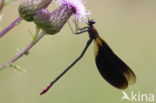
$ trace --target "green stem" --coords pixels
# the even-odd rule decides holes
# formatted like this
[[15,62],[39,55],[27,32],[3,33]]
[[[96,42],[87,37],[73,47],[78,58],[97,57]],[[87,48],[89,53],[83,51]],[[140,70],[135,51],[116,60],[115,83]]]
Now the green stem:
[[25,55],[25,53],[29,51],[42,37],[46,34],[43,30],[39,35],[35,41],[34,40],[30,42],[27,46],[14,57],[10,60],[4,64],[0,66],[0,70],[4,69],[4,68],[9,66],[9,65],[13,63],[24,55]]
[[40,28],[37,26],[36,28],[36,32],[34,37],[33,38],[34,41],[36,41],[39,35]]

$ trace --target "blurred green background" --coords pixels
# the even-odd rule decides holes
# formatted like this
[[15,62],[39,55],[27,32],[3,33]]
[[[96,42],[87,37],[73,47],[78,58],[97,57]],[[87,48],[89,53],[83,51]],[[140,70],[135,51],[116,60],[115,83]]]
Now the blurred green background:
[[[86,43],[88,39],[88,34],[86,33],[82,35],[73,35],[67,23],[60,32],[55,35],[50,35],[46,36],[34,47],[30,51],[30,56],[25,56],[18,60],[16,64],[22,67],[27,72],[22,73],[12,68],[7,68],[1,71],[0,72],[0,103],[133,103],[126,100],[121,101],[122,94],[122,90],[118,90],[107,83],[100,75],[95,64],[93,46],[93,44],[90,46],[82,60],[80,61],[44,95],[42,96],[39,95],[42,89],[46,87],[51,80],[52,80],[68,66],[75,58],[79,56]],[[156,0],[87,0],[86,5],[87,9],[91,11],[91,18],[97,22],[95,25],[101,37],[107,42],[117,55],[125,61],[132,69],[136,73],[137,79],[136,83],[125,90],[128,95],[130,95],[132,90],[136,93],[140,92],[148,94],[151,93],[156,95],[156,84],[155,80],[156,76],[156,10]],[[32,39],[28,31],[35,32],[35,26],[33,23],[22,21],[22,22],[7,34],[7,35],[0,39],[0,64],[4,63],[11,58],[17,53],[16,48],[17,47],[21,49],[25,47]],[[18,6],[23,0],[18,0],[15,2],[13,2],[4,8],[2,13],[3,15],[3,19],[0,23],[1,28],[0,31],[7,26],[14,20],[18,17]],[[52,11],[52,10],[56,9],[54,2],[48,9]]]

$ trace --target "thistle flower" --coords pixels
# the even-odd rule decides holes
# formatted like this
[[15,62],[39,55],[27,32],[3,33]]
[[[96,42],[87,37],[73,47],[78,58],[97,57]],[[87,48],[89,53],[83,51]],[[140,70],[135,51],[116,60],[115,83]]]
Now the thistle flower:
[[35,13],[36,12],[41,9],[43,8],[47,8],[47,7],[51,2],[53,0],[24,0],[24,2],[20,4],[19,9],[19,13],[22,18],[28,21],[33,21],[33,17]]
[[6,63],[0,66],[0,70],[8,66],[9,66],[9,64],[13,63],[21,57],[31,49],[45,34],[55,34],[60,31],[60,30],[64,25],[70,17],[70,16],[74,15],[75,17],[75,18],[84,23],[87,22],[87,17],[89,14],[85,8],[82,2],[82,0],[58,0],[59,4],[60,4],[59,8],[55,10],[51,13],[47,10],[45,9],[51,1],[51,0],[26,0],[20,5],[19,10],[19,12],[21,16],[18,18],[9,26],[3,31],[0,33],[0,37],[1,37],[12,28],[15,26],[18,21],[21,21],[21,18],[22,17],[24,19],[28,21],[34,21],[37,26],[38,27],[44,30],[38,35],[37,35],[36,39],[31,42],[18,54]]
[[46,10],[42,10],[38,12],[34,15],[34,20],[35,24],[43,29],[48,34],[55,34],[60,31],[60,30],[64,25],[67,21],[71,15],[74,15],[76,19],[80,20],[80,21],[85,23],[86,19],[89,14],[85,8],[82,2],[82,0],[58,0],[59,6],[60,4],[59,8],[54,11],[49,15],[49,12]]
[[56,2],[60,5],[67,5],[68,7],[72,7],[73,8],[75,12],[73,13],[75,18],[76,19],[77,19],[82,22],[84,22],[82,23],[88,22],[88,18],[87,18],[90,13],[91,12],[87,11],[84,5],[84,1],[82,0],[59,0]]

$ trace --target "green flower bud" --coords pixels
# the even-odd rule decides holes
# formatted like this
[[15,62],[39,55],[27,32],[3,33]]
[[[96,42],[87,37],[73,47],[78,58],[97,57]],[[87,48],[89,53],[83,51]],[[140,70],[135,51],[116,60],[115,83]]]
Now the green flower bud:
[[51,15],[49,11],[45,9],[43,9],[39,10],[39,11],[35,13],[34,17],[34,21],[36,25],[40,28],[41,28],[46,31],[48,31],[45,29],[50,28],[50,21],[49,23],[50,19],[50,15]]
[[52,0],[24,0],[24,2],[20,4],[19,9],[18,10],[21,17],[27,21],[33,21],[34,19],[34,17],[33,17],[35,13],[36,12],[41,9],[43,8],[47,8],[49,4],[50,4]]
[[45,10],[41,10],[41,11],[35,14],[34,19],[35,24],[40,27],[48,34],[53,34],[51,35],[55,34],[60,31],[60,30],[64,25],[72,14],[75,12],[73,8],[71,7],[68,6],[70,5],[61,5],[61,6],[50,14],[50,17],[46,16],[49,15]]

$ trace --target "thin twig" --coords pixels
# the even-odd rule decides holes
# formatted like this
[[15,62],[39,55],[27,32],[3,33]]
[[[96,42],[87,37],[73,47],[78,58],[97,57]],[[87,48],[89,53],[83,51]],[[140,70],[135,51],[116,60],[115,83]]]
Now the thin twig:
[[33,47],[45,34],[44,30],[43,32],[41,32],[35,42],[34,40],[29,43],[26,47],[13,58],[6,63],[0,66],[0,70],[5,69],[3,68],[7,67],[12,63],[13,63],[21,57]]
[[1,32],[0,33],[0,38],[6,34],[8,32],[19,23],[22,19],[23,18],[19,17],[14,21],[6,28]]
[[1,12],[4,6],[4,4],[5,0],[2,0],[0,3],[0,12]]

